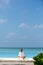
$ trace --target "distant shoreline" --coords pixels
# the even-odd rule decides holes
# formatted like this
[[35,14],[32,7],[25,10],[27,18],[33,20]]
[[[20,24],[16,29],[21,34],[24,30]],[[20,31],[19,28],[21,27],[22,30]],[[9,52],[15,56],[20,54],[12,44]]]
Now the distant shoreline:
[[0,49],[5,49],[3,48],[10,49],[20,49],[20,48],[24,49],[28,48],[26,49],[43,49],[43,47],[0,47]]

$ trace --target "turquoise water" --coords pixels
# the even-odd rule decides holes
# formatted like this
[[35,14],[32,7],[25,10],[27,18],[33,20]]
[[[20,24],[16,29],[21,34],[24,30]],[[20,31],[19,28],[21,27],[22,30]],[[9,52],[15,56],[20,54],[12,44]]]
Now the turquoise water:
[[[3,58],[13,58],[17,57],[20,50],[19,48],[0,48],[0,57]],[[43,48],[35,48],[37,49],[33,48],[23,48],[23,49],[25,56],[29,57],[30,58],[31,58],[37,55],[38,53],[43,52]]]

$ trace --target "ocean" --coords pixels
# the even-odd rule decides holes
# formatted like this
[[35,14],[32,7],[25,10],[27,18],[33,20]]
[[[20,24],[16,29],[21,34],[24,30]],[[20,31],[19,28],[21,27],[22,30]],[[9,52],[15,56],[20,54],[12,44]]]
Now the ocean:
[[[0,48],[0,58],[16,58],[18,56],[20,49],[21,48]],[[43,54],[43,48],[23,48],[24,53],[26,57],[31,58],[32,58],[37,55],[37,54],[42,52]]]

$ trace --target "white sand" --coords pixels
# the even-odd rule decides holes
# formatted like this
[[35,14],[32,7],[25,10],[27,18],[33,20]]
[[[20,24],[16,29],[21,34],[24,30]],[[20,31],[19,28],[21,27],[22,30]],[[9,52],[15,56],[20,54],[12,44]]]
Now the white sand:
[[18,58],[0,58],[0,60],[18,60],[16,61],[21,60],[30,61],[34,61],[33,58],[24,58],[26,59]]
[[[31,58],[26,58],[24,59],[20,58],[22,59],[16,58],[0,58],[0,65],[18,65],[16,64],[20,65],[20,64],[24,65],[22,64],[27,65],[34,65],[34,60]],[[21,63],[21,61],[22,61],[22,62]]]

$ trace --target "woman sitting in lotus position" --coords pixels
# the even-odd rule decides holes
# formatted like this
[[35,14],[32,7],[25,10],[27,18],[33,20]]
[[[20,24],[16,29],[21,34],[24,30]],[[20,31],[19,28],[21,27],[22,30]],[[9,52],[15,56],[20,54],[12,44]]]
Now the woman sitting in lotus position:
[[17,57],[25,59],[24,58],[27,56],[24,56],[24,53],[22,49],[20,49],[19,56]]

